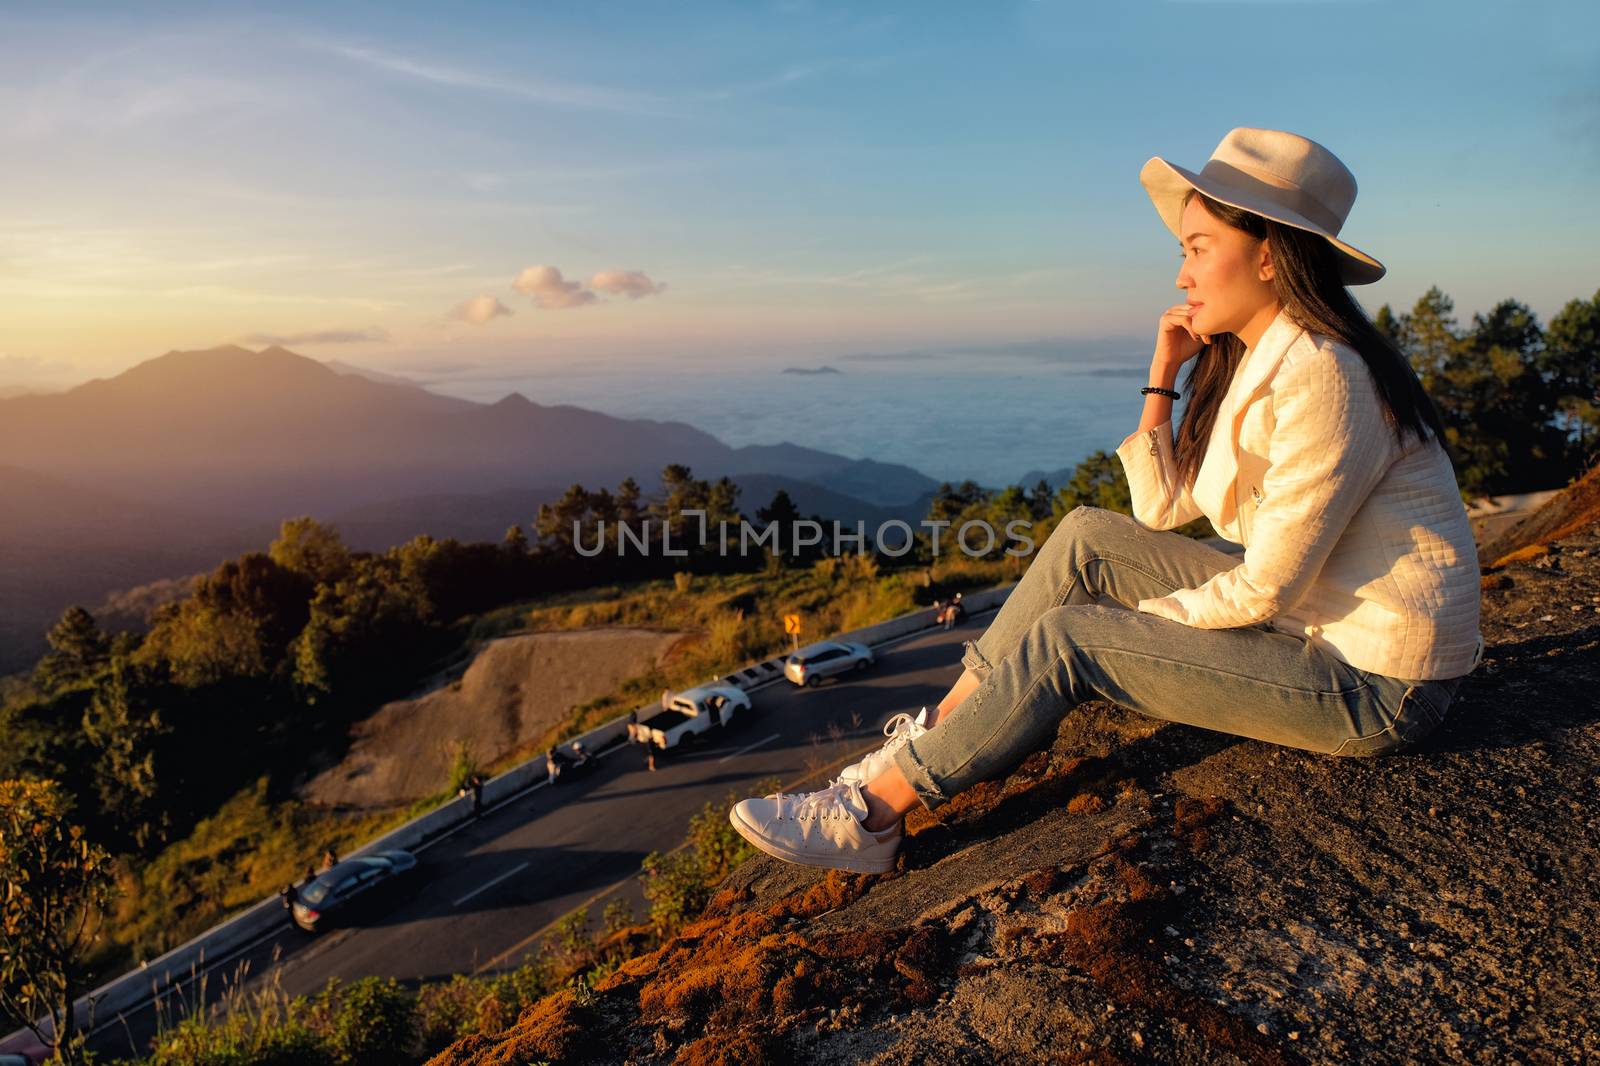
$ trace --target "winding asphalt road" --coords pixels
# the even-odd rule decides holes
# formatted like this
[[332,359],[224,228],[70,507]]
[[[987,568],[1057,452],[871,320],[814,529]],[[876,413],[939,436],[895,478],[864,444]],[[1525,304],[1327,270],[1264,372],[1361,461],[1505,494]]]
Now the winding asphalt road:
[[158,1016],[169,1022],[190,1012],[195,1001],[217,1002],[230,987],[247,992],[274,981],[290,996],[316,993],[333,976],[346,981],[369,975],[391,976],[409,984],[514,968],[559,918],[587,903],[594,924],[611,898],[627,898],[641,917],[640,863],[650,851],[671,851],[683,842],[689,819],[707,802],[747,792],[757,781],[776,777],[786,789],[821,787],[831,771],[881,743],[881,726],[893,714],[936,702],[959,675],[960,642],[980,633],[992,615],[985,611],[949,632],[934,630],[878,647],[876,668],[826,681],[816,689],[799,689],[782,680],[752,690],[752,712],[696,751],[657,759],[657,772],[647,772],[636,749],[625,745],[604,755],[594,773],[585,778],[523,792],[419,852],[421,870],[412,895],[357,926],[309,936],[288,925],[228,958],[208,962],[205,973],[160,1005],[151,1004],[122,1017],[98,1020],[93,1047],[110,1056],[144,1052],[159,1027]]

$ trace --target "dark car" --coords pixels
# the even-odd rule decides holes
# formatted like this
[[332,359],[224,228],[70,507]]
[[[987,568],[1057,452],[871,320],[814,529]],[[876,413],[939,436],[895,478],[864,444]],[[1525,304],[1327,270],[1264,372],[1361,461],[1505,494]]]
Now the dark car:
[[301,928],[311,932],[354,919],[391,898],[391,893],[403,884],[417,868],[417,860],[411,853],[401,850],[388,850],[351,858],[338,863],[298,889],[298,898],[292,908],[293,921]]
[[29,1031],[23,1030],[0,1042],[0,1066],[37,1066],[44,1063],[52,1054],[50,1049],[40,1042]]

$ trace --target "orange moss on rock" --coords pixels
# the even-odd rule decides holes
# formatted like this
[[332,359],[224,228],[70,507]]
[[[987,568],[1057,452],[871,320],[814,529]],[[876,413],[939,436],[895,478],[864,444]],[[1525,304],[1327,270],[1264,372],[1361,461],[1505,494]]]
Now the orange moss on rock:
[[594,1019],[591,1011],[577,1005],[573,992],[564,990],[546,997],[527,1009],[510,1029],[493,1037],[474,1035],[457,1041],[429,1061],[428,1066],[517,1066],[532,1061],[581,1062],[597,1049],[592,1041],[583,1038],[592,1034]]
[[1092,793],[1080,793],[1071,799],[1067,806],[1069,813],[1076,814],[1092,814],[1102,812],[1106,807],[1106,802],[1099,796]]
[[992,807],[1002,796],[1004,789],[1003,782],[992,780],[981,782],[956,795],[934,812],[929,812],[922,808],[914,809],[913,814],[920,813],[924,817],[913,819],[908,817],[905,829],[908,836],[914,836],[922,830],[957,819],[966,813],[983,811]]
[[702,917],[713,917],[731,913],[735,907],[742,903],[748,902],[752,898],[748,886],[738,888],[725,888],[714,894],[702,912]]
[[673,1061],[674,1066],[765,1066],[782,1061],[773,1057],[770,1050],[770,1041],[762,1035],[741,1031],[734,1033],[708,1034],[683,1047]]
[[1490,565],[1490,569],[1497,569],[1514,563],[1530,561],[1550,553],[1548,545],[1541,543],[1528,545],[1510,552],[1498,558]]
[[871,875],[852,874],[837,870],[830,870],[825,878],[809,887],[801,896],[784,898],[765,912],[774,919],[782,917],[810,918],[844,906],[860,898],[872,883]]
[[[813,917],[857,900],[874,879],[832,870],[801,893],[777,900],[765,910],[697,922],[659,951],[659,962],[650,978],[637,985],[638,1021],[672,1034],[702,1033],[682,1054],[698,1056],[677,1061],[721,1061],[710,1057],[724,1047],[749,1052],[747,1033],[775,1036],[832,1008],[925,1006],[938,1000],[940,971],[946,949],[943,931],[921,927],[827,933],[813,936],[771,930],[781,921]],[[771,1045],[763,1044],[761,1054],[771,1057]]]
[[1023,889],[1028,898],[1035,900],[1043,898],[1055,891],[1062,879],[1060,870],[1054,867],[1045,867],[1030,872],[1024,876],[1022,883]]

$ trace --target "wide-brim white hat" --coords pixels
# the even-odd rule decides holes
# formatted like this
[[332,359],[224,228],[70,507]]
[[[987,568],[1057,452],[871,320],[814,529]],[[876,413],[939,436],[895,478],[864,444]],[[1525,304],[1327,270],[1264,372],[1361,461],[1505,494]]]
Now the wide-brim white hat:
[[1184,194],[1192,187],[1213,199],[1325,237],[1340,254],[1341,280],[1348,285],[1369,284],[1383,277],[1387,269],[1377,259],[1337,238],[1356,197],[1357,187],[1353,174],[1331,151],[1307,138],[1283,131],[1241,127],[1229,131],[1198,174],[1157,156],[1144,163],[1139,176],[1164,223],[1179,239]]

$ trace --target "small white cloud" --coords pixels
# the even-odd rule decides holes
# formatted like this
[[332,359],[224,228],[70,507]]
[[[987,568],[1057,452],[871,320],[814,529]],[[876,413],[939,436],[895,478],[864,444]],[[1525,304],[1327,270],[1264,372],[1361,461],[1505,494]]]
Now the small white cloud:
[[449,317],[458,320],[480,325],[485,324],[502,315],[508,316],[513,314],[512,310],[504,305],[493,295],[483,294],[464,301],[451,311]]
[[269,333],[253,333],[241,338],[242,343],[249,345],[266,345],[295,346],[371,342],[383,342],[389,340],[389,333],[378,326],[366,329],[337,329],[294,333],[285,335]]
[[589,283],[592,289],[614,295],[624,295],[631,299],[658,294],[668,287],[663,283],[657,283],[640,271],[609,270],[596,273]]
[[597,297],[580,282],[564,280],[560,270],[554,266],[540,265],[523,268],[511,285],[516,291],[532,297],[537,307],[548,310],[578,307],[595,301]]

